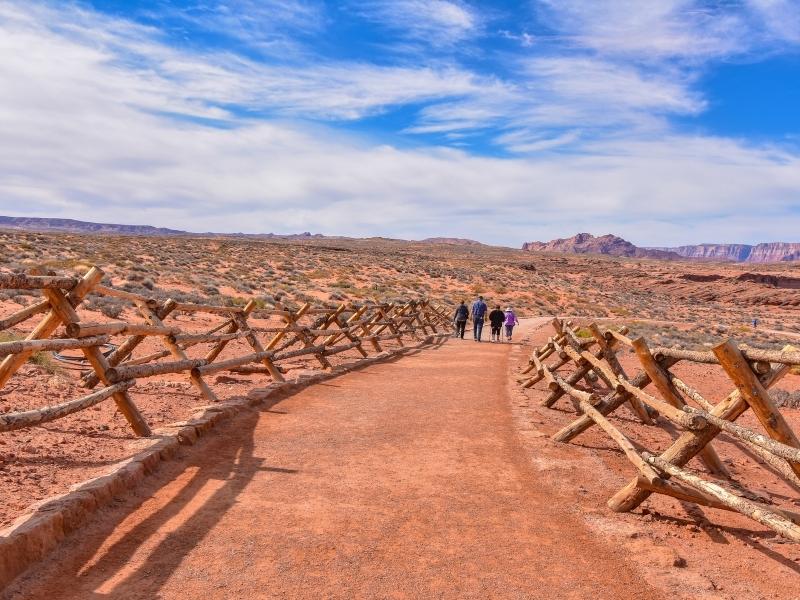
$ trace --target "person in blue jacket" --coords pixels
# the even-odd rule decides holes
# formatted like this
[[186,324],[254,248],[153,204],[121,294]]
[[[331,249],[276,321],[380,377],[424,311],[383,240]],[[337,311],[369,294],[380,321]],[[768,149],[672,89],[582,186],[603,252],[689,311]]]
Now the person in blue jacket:
[[481,340],[482,329],[485,321],[488,308],[482,296],[478,296],[480,297],[473,303],[472,307],[473,333],[475,341],[480,342]]

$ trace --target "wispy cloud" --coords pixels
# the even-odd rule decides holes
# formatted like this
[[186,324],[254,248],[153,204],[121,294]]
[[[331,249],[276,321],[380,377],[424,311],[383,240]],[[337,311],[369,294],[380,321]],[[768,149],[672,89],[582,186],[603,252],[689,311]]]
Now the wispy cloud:
[[710,3],[697,0],[660,0],[656,2],[641,2],[637,0],[608,0],[601,2],[590,0],[539,0],[538,5],[545,20],[561,33],[565,40],[578,47],[589,48],[604,54],[622,55],[641,60],[671,58],[701,59],[725,55],[742,50],[748,28],[739,11],[731,10],[731,5],[726,3]]
[[357,3],[357,11],[364,17],[378,23],[400,35],[416,41],[437,46],[449,46],[478,33],[482,25],[479,13],[464,2],[447,0],[367,0]]

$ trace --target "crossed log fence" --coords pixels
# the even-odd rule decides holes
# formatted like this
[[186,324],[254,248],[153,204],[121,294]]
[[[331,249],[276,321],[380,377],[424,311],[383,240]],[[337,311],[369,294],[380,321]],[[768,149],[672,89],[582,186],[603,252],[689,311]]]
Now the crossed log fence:
[[[556,333],[546,344],[534,350],[519,382],[527,389],[540,381],[546,381],[549,393],[540,404],[551,409],[560,398],[569,398],[579,416],[552,436],[554,440],[567,443],[596,425],[615,442],[635,468],[634,477],[608,501],[608,506],[616,512],[627,512],[636,508],[653,493],[663,494],[686,502],[740,513],[772,529],[785,538],[800,542],[800,513],[776,506],[773,499],[753,494],[732,479],[711,442],[723,432],[765,463],[795,491],[800,491],[800,441],[767,391],[800,363],[800,351],[788,345],[781,351],[769,351],[739,346],[730,339],[705,352],[670,348],[650,348],[642,337],[631,339],[626,328],[602,330],[594,323],[580,331],[570,323],[555,319],[552,323]],[[669,370],[681,361],[719,365],[732,382],[732,391],[714,403]],[[609,417],[626,403],[643,424],[681,432],[662,452],[651,452],[625,434]],[[616,354],[625,347],[633,349],[641,369],[629,377]],[[766,434],[757,432],[735,423],[750,408]],[[714,479],[686,466],[695,455],[699,457]],[[652,384],[653,393],[644,389]]]
[[[369,356],[365,345],[378,353],[389,340],[402,347],[404,338],[418,339],[438,332],[437,328],[449,325],[449,316],[444,309],[425,300],[414,300],[399,304],[342,304],[335,308],[314,307],[307,303],[295,310],[280,306],[273,309],[258,309],[254,300],[241,307],[183,303],[170,299],[163,301],[102,285],[103,271],[95,266],[81,277],[45,276],[18,274],[0,274],[0,289],[41,290],[45,299],[0,320],[0,331],[14,327],[38,315],[45,315],[23,340],[0,343],[0,390],[4,387],[25,362],[35,353],[80,350],[88,369],[80,379],[86,389],[101,388],[82,397],[35,409],[15,412],[0,412],[0,432],[40,425],[88,408],[111,397],[137,435],[150,436],[150,426],[128,392],[140,379],[168,374],[184,374],[207,403],[219,400],[204,378],[221,370],[267,374],[274,381],[284,381],[280,363],[303,356],[313,357],[322,369],[331,369],[330,356],[353,350],[363,357]],[[111,296],[128,302],[143,321],[85,322],[76,311],[91,295]],[[183,313],[212,315],[221,321],[216,327],[202,332],[187,332],[177,324],[166,324],[168,317]],[[217,361],[229,343],[237,340],[245,341],[251,351]],[[159,339],[163,349],[134,359],[133,352],[148,338]],[[200,344],[209,347],[200,358],[189,358],[187,350]],[[277,326],[255,326],[250,323],[255,319],[279,319]],[[103,352],[112,339],[125,338],[109,352]]]

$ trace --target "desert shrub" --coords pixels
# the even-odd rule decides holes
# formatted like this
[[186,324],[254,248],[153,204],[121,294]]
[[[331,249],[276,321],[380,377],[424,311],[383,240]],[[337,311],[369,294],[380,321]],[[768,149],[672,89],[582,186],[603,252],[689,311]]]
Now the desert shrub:
[[781,407],[796,408],[800,407],[800,391],[791,392],[781,389],[769,390],[769,394],[777,406]]
[[[50,373],[54,373],[58,371],[58,368],[52,358],[51,353],[47,352],[38,352],[33,354],[28,358],[28,362],[36,365],[44,369]],[[15,334],[5,331],[0,331],[0,342],[7,342],[18,341],[24,339],[24,336]]]
[[125,301],[118,298],[101,296],[92,296],[84,305],[87,310],[98,312],[109,318],[114,319],[118,318],[122,313],[126,305]]

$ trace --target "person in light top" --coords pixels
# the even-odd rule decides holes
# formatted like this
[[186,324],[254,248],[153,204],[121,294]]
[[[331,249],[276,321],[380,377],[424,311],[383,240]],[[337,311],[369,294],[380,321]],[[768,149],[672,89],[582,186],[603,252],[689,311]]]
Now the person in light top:
[[507,341],[511,342],[512,340],[513,329],[519,322],[514,312],[510,306],[505,309],[505,330]]

